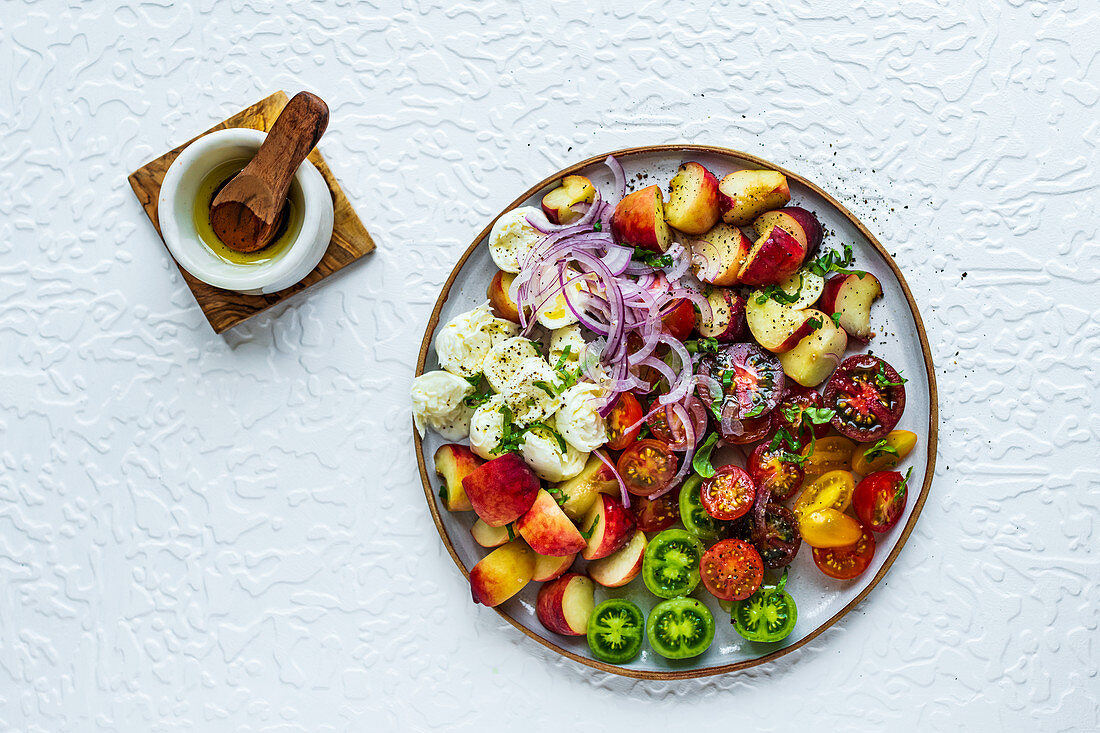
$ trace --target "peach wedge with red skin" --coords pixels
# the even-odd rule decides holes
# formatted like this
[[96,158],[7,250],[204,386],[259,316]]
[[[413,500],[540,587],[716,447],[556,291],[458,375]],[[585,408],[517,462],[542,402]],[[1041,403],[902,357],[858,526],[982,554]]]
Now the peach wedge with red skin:
[[695,316],[695,329],[703,338],[713,338],[722,342],[730,342],[739,340],[744,336],[746,329],[746,300],[733,289],[715,287],[708,290],[706,295],[710,308],[709,313],[703,313],[702,308]]
[[632,512],[626,509],[618,499],[601,494],[585,516],[583,523],[584,533],[588,536],[587,545],[581,556],[586,560],[596,560],[609,556],[625,545],[633,535],[637,527],[637,521]]
[[595,188],[588,178],[580,175],[570,175],[563,178],[560,186],[547,193],[541,201],[541,207],[548,220],[554,224],[567,224],[579,218],[581,214],[572,208],[578,204],[594,202]]
[[491,281],[486,293],[492,312],[496,317],[508,320],[518,324],[520,320],[518,306],[509,295],[509,289],[516,275],[498,270]]
[[745,311],[748,328],[755,340],[763,347],[774,353],[780,353],[791,350],[804,338],[812,333],[814,329],[809,323],[817,311],[797,309],[764,296],[762,291],[753,291],[748,298]]
[[778,355],[785,374],[803,387],[815,387],[826,379],[840,362],[847,345],[847,335],[843,329],[836,326],[830,317],[821,311],[811,309],[804,311],[817,327],[813,332],[803,338],[791,349]]
[[761,236],[773,227],[777,226],[783,229],[799,240],[809,257],[815,252],[821,243],[823,234],[821,225],[815,215],[802,207],[787,207],[766,212],[758,216],[752,223],[757,236]]
[[444,444],[437,449],[433,459],[436,472],[445,479],[440,491],[440,496],[446,509],[453,512],[471,510],[472,506],[463,486],[463,480],[484,462],[472,452],[468,446],[457,444]]
[[513,453],[508,453],[484,463],[463,479],[463,485],[475,512],[490,527],[500,527],[516,520],[528,511],[534,502],[540,488],[539,479],[523,460]]
[[590,562],[587,567],[588,576],[603,587],[620,587],[626,585],[640,573],[642,566],[647,540],[644,532],[637,529],[630,540],[621,548],[610,556]]
[[539,582],[549,581],[559,577],[569,570],[575,560],[576,554],[558,557],[542,555],[536,555],[535,570],[532,580]]
[[586,634],[588,622],[594,608],[594,586],[591,579],[579,573],[570,573],[545,584],[539,591],[536,601],[536,614],[543,626],[554,633],[570,636],[580,636]]
[[819,303],[822,311],[831,314],[838,314],[839,325],[850,335],[865,341],[872,336],[870,325],[870,312],[873,302],[883,295],[880,281],[872,274],[864,273],[838,274],[826,281]]
[[525,587],[533,578],[535,567],[535,553],[519,538],[497,548],[480,560],[470,572],[470,579],[472,595],[475,602],[491,607],[499,605],[513,596]]
[[693,161],[682,164],[669,183],[669,198],[664,207],[665,218],[668,224],[679,231],[691,235],[697,235],[709,231],[720,218],[718,199],[718,179],[702,165]]
[[737,284],[739,272],[754,244],[740,229],[720,222],[696,239],[690,242],[692,271],[700,281],[713,285],[728,286]]
[[790,200],[790,193],[787,181],[784,175],[776,171],[766,170],[740,170],[726,176],[719,182],[719,204],[723,220],[728,224],[739,226],[746,225],[763,212],[785,206]]
[[611,467],[596,455],[597,451],[592,451],[582,471],[576,476],[556,485],[556,489],[563,497],[562,509],[569,518],[575,521],[580,521],[590,509],[599,494],[604,493],[617,495],[619,492],[618,481]]
[[779,283],[791,276],[800,268],[805,258],[806,249],[793,235],[776,225],[768,230],[753,245],[738,275],[739,281],[743,284],[760,286]]
[[537,554],[550,556],[560,556],[573,555],[585,549],[587,542],[550,493],[544,489],[540,489],[532,506],[517,522],[517,528],[519,533]]
[[627,246],[638,247],[662,254],[668,247],[671,241],[671,233],[665,219],[663,197],[660,186],[653,185],[627,195],[618,203],[612,215],[610,223],[612,235],[617,243]]

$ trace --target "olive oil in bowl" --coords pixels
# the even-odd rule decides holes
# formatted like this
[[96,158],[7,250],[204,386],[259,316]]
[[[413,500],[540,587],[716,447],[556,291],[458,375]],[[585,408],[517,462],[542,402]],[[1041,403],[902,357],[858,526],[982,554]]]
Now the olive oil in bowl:
[[197,234],[207,249],[217,257],[230,264],[245,265],[265,263],[280,258],[286,253],[301,231],[303,221],[304,197],[300,184],[296,179],[291,182],[284,216],[276,235],[269,245],[259,250],[248,253],[237,252],[229,248],[217,237],[210,223],[210,210],[214,199],[220,190],[249,163],[249,158],[242,158],[223,161],[207,173],[199,185],[194,204],[193,219]]

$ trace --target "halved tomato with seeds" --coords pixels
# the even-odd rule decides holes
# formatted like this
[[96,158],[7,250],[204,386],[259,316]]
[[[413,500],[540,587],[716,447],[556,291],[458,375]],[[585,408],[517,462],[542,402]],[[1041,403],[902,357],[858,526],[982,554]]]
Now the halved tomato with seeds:
[[771,451],[769,443],[760,443],[751,453],[747,463],[747,470],[758,488],[769,488],[773,499],[785,500],[801,487],[805,474],[798,462],[784,459],[785,450],[780,446]]
[[700,573],[703,584],[712,595],[722,600],[731,601],[746,599],[756,591],[762,583],[764,566],[760,555],[752,545],[739,539],[726,539],[715,544],[704,553],[700,562]]
[[803,542],[796,518],[788,508],[776,503],[768,503],[765,508],[765,519],[763,527],[753,525],[753,543],[767,568],[776,569],[790,564],[794,559]]
[[[714,379],[721,385],[723,403],[721,412],[724,418],[739,421],[763,417],[774,409],[783,395],[785,384],[785,376],[778,358],[755,344],[735,343],[718,349],[716,353],[701,360],[699,372]],[[704,383],[698,387],[702,399],[711,402],[715,400]]]
[[819,409],[823,407],[823,398],[816,390],[802,386],[792,380],[788,380],[783,398],[779,403],[776,410],[777,427],[785,428],[799,443],[801,447],[811,442],[811,436],[820,439],[827,435],[829,428],[829,422],[816,423],[805,414],[808,409]]
[[649,496],[667,487],[678,471],[678,459],[674,452],[663,442],[652,439],[643,439],[632,444],[623,451],[617,462],[616,467],[628,491],[632,494],[643,496]]
[[905,394],[904,381],[895,369],[882,359],[868,354],[852,356],[844,360],[830,379],[823,395],[825,406],[835,411],[831,424],[839,432],[855,441],[864,442],[875,441],[886,436],[897,425],[905,406]]
[[608,439],[606,446],[613,450],[623,450],[636,440],[641,428],[640,422],[644,415],[641,405],[635,396],[629,392],[624,392],[619,395],[606,420]]
[[872,532],[864,526],[862,535],[856,543],[848,546],[832,548],[813,548],[813,558],[816,565],[824,574],[837,579],[845,580],[854,578],[866,571],[870,564],[876,548],[876,543]]
[[674,306],[667,309],[661,320],[664,326],[673,338],[682,341],[690,335],[694,327],[695,319],[695,314],[692,302],[685,297],[676,301]]
[[726,465],[719,468],[711,478],[705,479],[700,488],[702,505],[708,514],[717,520],[730,521],[745,515],[752,507],[756,492],[752,479],[746,471],[734,465]]
[[655,499],[640,496],[632,500],[631,507],[638,521],[638,529],[644,532],[659,532],[669,528],[679,519],[679,490],[672,490]]

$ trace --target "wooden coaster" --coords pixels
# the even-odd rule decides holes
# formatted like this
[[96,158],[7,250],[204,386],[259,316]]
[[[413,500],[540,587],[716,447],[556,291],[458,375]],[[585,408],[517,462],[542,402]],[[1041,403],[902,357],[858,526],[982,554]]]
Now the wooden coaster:
[[[321,173],[331,192],[334,204],[334,228],[328,249],[316,268],[296,285],[276,293],[265,295],[246,295],[214,287],[198,280],[181,268],[181,273],[214,331],[219,334],[328,277],[371,252],[375,245],[319,151],[315,148],[308,157]],[[184,148],[204,135],[214,131],[229,128],[247,128],[268,131],[289,100],[285,92],[279,91],[234,115],[207,131],[133,172],[128,179],[139,201],[159,234],[158,202],[161,185],[168,168]]]

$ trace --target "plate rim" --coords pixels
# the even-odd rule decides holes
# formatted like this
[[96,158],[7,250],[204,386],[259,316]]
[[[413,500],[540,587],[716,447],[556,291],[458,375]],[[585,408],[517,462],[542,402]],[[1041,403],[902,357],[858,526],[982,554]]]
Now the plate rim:
[[[812,190],[852,223],[885,261],[900,285],[916,326],[929,386],[929,415],[926,475],[911,515],[895,545],[877,574],[855,598],[798,642],[753,659],[697,669],[660,671],[631,669],[580,656],[533,632],[499,607],[493,609],[507,622],[540,645],[583,665],[600,671],[636,679],[662,681],[674,681],[706,677],[744,670],[776,660],[805,646],[853,610],[881,582],[908,541],[927,499],[935,471],[938,440],[938,395],[933,361],[924,324],[908,284],[893,258],[866,226],[835,198],[810,180],[758,156],[730,148],[699,144],[663,144],[625,148],[594,156],[555,172],[527,190],[499,212],[476,237],[456,262],[442,288],[426,326],[415,370],[414,377],[422,374],[434,333],[439,324],[440,314],[456,279],[468,259],[490,232],[493,224],[499,216],[518,206],[553,182],[613,156],[620,157],[656,153],[704,153],[735,158],[779,172]],[[458,556],[437,506],[423,452],[422,441],[414,425],[412,430],[418,466],[427,503],[441,540],[464,577],[468,580],[469,571]]]

